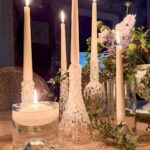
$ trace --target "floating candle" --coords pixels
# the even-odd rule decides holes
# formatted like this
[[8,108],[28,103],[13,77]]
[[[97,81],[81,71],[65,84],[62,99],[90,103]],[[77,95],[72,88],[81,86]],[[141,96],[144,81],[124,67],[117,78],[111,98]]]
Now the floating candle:
[[21,109],[17,110],[13,110],[12,114],[14,122],[24,126],[38,126],[45,125],[49,123],[58,119],[59,111],[59,107],[58,103],[42,102],[37,103],[37,96],[35,91],[34,98],[34,103],[32,104],[25,104],[25,103],[13,105],[16,109],[17,106]]

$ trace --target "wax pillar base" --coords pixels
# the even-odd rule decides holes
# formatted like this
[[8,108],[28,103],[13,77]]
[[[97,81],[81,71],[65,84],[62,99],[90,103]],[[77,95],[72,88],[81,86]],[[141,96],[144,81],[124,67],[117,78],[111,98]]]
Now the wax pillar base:
[[81,141],[80,140],[85,142],[86,141],[85,137],[88,138],[90,137],[90,127],[89,129],[90,124],[90,120],[87,112],[85,106],[82,95],[81,76],[82,73],[81,68],[79,64],[79,27],[78,4],[78,0],[72,0],[72,15],[71,34],[71,64],[69,70],[69,94],[68,98],[62,118],[60,124],[59,130],[62,137],[64,137],[65,135],[66,138],[62,138],[62,140],[65,139],[72,141],[77,142]]
[[65,110],[65,106],[68,99],[69,89],[69,80],[67,76],[66,79],[61,82],[60,93],[60,97],[59,104],[60,108],[59,109],[59,114],[61,120],[63,113]]
[[71,64],[69,70],[69,84],[70,82],[69,90],[69,94],[65,109],[65,110],[62,117],[59,128],[60,138],[61,136],[63,141],[64,140],[76,142],[78,143],[79,142],[83,143],[91,140],[90,124],[90,120],[87,112],[85,106],[82,95],[81,86],[81,68],[79,64],[77,65],[75,65]]
[[84,90],[84,96],[87,101],[89,105],[87,106],[90,108],[87,108],[91,111],[94,111],[95,110],[95,106],[96,108],[99,104],[100,106],[102,102],[104,97],[104,87],[99,81],[99,68],[98,64],[99,64],[97,59],[93,61],[92,59],[90,62],[90,81],[87,85]]
[[98,82],[94,81],[96,82],[89,82],[85,88],[84,91],[84,96],[87,101],[88,105],[89,103],[88,108],[88,110],[94,111],[95,110],[94,107],[95,109],[98,105],[102,104],[102,103],[104,99],[104,86],[97,81]]
[[91,59],[90,64],[90,82],[96,82],[94,81],[99,82],[99,63],[97,58],[94,60]]

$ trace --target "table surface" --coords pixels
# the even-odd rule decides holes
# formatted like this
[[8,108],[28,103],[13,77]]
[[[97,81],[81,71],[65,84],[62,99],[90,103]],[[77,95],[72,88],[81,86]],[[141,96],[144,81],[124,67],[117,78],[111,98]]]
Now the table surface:
[[[0,112],[0,150],[13,150],[12,145],[12,125],[11,116],[11,112]],[[105,144],[102,140],[100,140],[96,142],[92,142],[79,148],[75,149],[69,149],[72,150],[92,150],[116,150],[118,149],[114,147],[109,145],[109,146]],[[145,131],[147,124],[140,123],[139,122],[137,126],[138,128],[138,134],[142,135],[146,135],[147,136],[145,137],[149,137],[148,140],[145,138],[144,140],[145,142],[140,143],[138,146],[137,150],[150,150],[150,135],[150,131]]]

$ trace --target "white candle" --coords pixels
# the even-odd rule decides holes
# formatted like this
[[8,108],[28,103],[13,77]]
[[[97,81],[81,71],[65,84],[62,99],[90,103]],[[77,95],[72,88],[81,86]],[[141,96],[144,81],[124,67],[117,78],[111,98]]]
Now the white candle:
[[31,32],[30,17],[30,7],[29,9],[30,0],[25,0],[26,6],[24,9],[24,55],[23,70],[23,77],[24,81],[31,81],[33,80],[33,76],[32,61],[32,55],[31,40]]
[[123,48],[121,44],[120,43],[120,34],[118,31],[116,34],[116,40],[117,44],[116,49],[116,108],[117,118],[117,122],[119,125],[122,121],[123,124],[125,120],[125,107],[124,94],[124,90],[123,75],[123,67],[122,56]]
[[63,10],[61,13],[61,75],[64,75],[67,71],[67,62],[66,47],[66,37],[65,26],[64,19],[65,21],[65,16]]
[[78,0],[72,0],[72,20],[71,27],[72,25],[71,30],[71,63],[74,64],[78,64],[79,62],[79,25],[78,10]]
[[21,106],[22,106],[19,111],[15,111],[13,110],[12,114],[14,122],[24,126],[38,126],[45,125],[49,123],[58,119],[59,111],[59,107],[58,103],[55,103],[56,107],[57,108],[55,108],[48,104],[43,102],[39,103],[37,101],[37,96],[35,91],[34,98],[34,103],[32,104],[23,104],[22,102]]
[[91,43],[92,41],[91,46],[91,60],[95,61],[96,60],[98,56],[97,45],[97,5],[96,0],[93,0],[92,7],[92,39]]

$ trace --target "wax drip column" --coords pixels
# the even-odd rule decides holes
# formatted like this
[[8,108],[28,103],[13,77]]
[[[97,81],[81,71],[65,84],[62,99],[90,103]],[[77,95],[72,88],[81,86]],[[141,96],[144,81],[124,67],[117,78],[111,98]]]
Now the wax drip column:
[[89,105],[89,106],[92,110],[94,106],[102,100],[104,92],[104,88],[102,84],[100,83],[99,82],[99,72],[98,61],[91,61],[90,64],[90,81],[87,85],[84,90],[84,95],[85,99],[92,105]]
[[95,104],[96,107],[96,102],[97,102],[102,99],[103,91],[104,91],[103,89],[103,85],[99,83],[99,65],[98,58],[97,41],[97,7],[96,0],[93,0],[92,9],[92,35],[91,52],[90,69],[90,81],[86,87],[85,86],[84,92],[84,96],[86,100],[89,100],[87,101],[91,104],[90,107],[92,110]]
[[68,99],[66,103],[65,110],[62,117],[60,124],[59,130],[60,138],[62,142],[66,141],[67,142],[75,142],[84,143],[87,141],[91,140],[90,124],[90,120],[87,112],[85,106],[82,95],[81,77],[82,71],[79,62],[79,27],[78,8],[78,0],[72,0],[72,22],[71,27],[72,25],[71,32],[71,64],[69,68],[69,92]]
[[21,97],[23,103],[33,102],[31,101],[33,101],[34,87],[34,82],[32,81],[23,81],[21,84],[22,88]]
[[65,110],[65,106],[68,98],[69,88],[69,80],[67,76],[66,79],[65,79],[61,82],[60,91],[60,96],[59,105],[59,109],[60,113],[59,111],[60,115],[59,114],[61,120],[62,116],[62,115]]
[[76,142],[81,140],[85,140],[90,137],[90,132],[89,128],[90,124],[90,120],[86,110],[84,102],[82,97],[81,76],[81,68],[79,64],[77,65],[71,64],[69,70],[69,84],[70,82],[69,89],[69,95],[64,114],[63,113],[62,119],[60,123],[60,128],[59,128],[61,137],[62,135],[67,136],[72,138],[70,139]]

